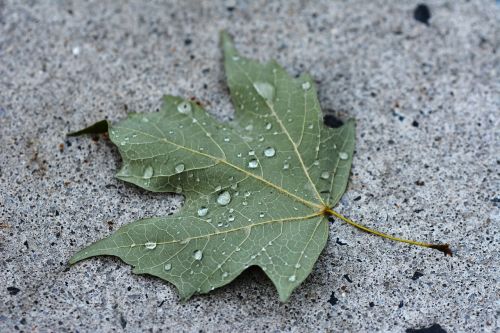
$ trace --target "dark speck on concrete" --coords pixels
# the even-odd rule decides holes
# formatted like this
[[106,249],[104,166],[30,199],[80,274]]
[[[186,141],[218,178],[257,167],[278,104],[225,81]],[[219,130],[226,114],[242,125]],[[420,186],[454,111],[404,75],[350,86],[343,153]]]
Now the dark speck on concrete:
[[191,44],[192,44],[192,40],[190,38],[186,38],[184,41],[184,44],[187,46]]
[[127,322],[122,313],[120,316],[120,324],[123,329],[125,329],[127,325]]
[[329,114],[328,114],[324,116],[324,124],[329,127],[333,128],[337,128],[343,125],[343,122],[339,119],[333,115]]
[[376,306],[375,305],[374,302],[369,302],[369,306],[372,307]]
[[4,108],[0,106],[0,117],[2,117],[6,115],[6,112]]
[[417,180],[416,182],[415,180],[415,185],[420,186],[424,186],[425,184],[425,182],[421,180]]
[[12,287],[7,287],[7,289],[10,295],[15,295],[19,293],[20,291],[20,289],[16,287],[10,286]]
[[412,123],[412,126],[415,127],[419,127],[419,125],[418,121],[414,120]]
[[343,242],[338,239],[340,238],[336,238],[336,244],[341,245],[341,246],[348,245],[348,244]]
[[426,328],[414,329],[408,329],[407,328],[406,333],[448,333],[438,324],[434,324],[431,326]]
[[346,280],[350,283],[352,283],[353,282],[351,278],[350,278],[348,274],[344,274],[343,276],[345,280]]
[[339,301],[337,297],[336,299],[334,292],[332,292],[330,297],[328,301],[328,303],[329,303],[333,306],[335,306],[338,302]]
[[415,281],[416,279],[417,281],[420,277],[424,276],[424,274],[418,271],[415,271],[412,277],[410,278]]
[[398,308],[402,308],[404,306],[404,302],[402,301],[401,300],[398,306]]
[[415,9],[413,15],[414,19],[424,24],[429,25],[429,19],[431,18],[431,14],[430,10],[428,6],[424,4],[419,4]]

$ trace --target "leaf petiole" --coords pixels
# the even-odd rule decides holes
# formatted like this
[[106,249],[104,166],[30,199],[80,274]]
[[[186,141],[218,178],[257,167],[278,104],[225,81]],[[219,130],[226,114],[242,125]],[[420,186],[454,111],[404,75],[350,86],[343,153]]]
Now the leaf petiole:
[[330,208],[324,208],[324,214],[328,216],[332,216],[336,217],[349,224],[365,232],[369,233],[388,239],[395,241],[423,247],[435,249],[442,252],[446,255],[452,256],[452,252],[448,244],[434,244],[421,242],[399,238],[391,235],[380,232],[362,225],[342,215]]

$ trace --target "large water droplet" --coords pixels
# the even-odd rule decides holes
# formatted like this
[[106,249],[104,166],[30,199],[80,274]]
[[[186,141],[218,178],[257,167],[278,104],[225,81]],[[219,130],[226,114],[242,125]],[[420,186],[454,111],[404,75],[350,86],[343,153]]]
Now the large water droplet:
[[231,196],[229,192],[227,191],[223,191],[225,192],[220,193],[217,199],[217,203],[222,206],[224,206],[230,203],[231,199]]
[[271,157],[275,156],[276,151],[275,150],[273,147],[269,147],[264,150],[264,155],[267,157]]
[[249,161],[248,166],[249,168],[254,169],[258,167],[258,161],[255,159],[253,159]]
[[170,271],[172,269],[172,265],[171,263],[167,263],[166,265],[165,263],[164,270],[166,271]]
[[275,90],[274,86],[266,82],[256,82],[253,84],[258,94],[268,101],[273,101],[275,92]]
[[267,123],[265,127],[266,130],[270,130],[272,128],[272,124],[271,123]]
[[156,248],[157,244],[156,242],[146,242],[144,246],[147,247],[145,248],[151,250]]
[[296,280],[296,276],[295,275],[291,275],[288,279],[290,282],[294,282]]
[[193,257],[194,259],[199,261],[200,260],[201,260],[203,256],[203,252],[200,250],[195,250],[193,253]]
[[200,208],[199,208],[197,212],[198,216],[203,217],[207,215],[208,213],[208,208],[203,206]]
[[339,158],[342,160],[347,160],[349,156],[346,152],[339,152]]
[[326,180],[327,179],[330,177],[330,173],[327,171],[325,171],[321,173],[321,178]]
[[175,169],[176,173],[180,173],[184,171],[185,167],[185,165],[181,163],[177,165],[176,164]]
[[185,114],[186,114],[192,111],[191,104],[185,101],[178,104],[177,108],[178,112]]
[[302,83],[302,89],[305,91],[309,90],[311,87],[311,86],[310,82],[306,81],[307,82]]
[[154,171],[152,167],[152,166],[149,165],[144,169],[143,178],[148,179],[150,179],[153,175]]

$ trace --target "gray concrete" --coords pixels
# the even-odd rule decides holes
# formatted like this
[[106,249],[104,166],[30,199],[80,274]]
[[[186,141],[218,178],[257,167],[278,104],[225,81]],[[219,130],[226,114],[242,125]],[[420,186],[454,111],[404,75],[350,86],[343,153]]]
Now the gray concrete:
[[[232,1],[212,5],[181,1],[144,5],[134,1],[53,1],[0,1],[0,332],[23,331],[262,331],[397,332],[438,324],[448,332],[499,332],[499,176],[499,29],[500,7],[493,1],[429,1],[432,14],[429,27],[413,19],[414,1],[287,2],[275,3]],[[227,28],[244,54],[261,59],[275,58],[293,74],[308,70],[318,82],[322,106],[342,118],[355,117],[358,125],[357,148],[349,189],[338,209],[365,224],[400,235],[422,240],[450,242],[456,255],[448,258],[436,251],[407,246],[362,233],[337,221],[330,228],[330,241],[309,279],[294,293],[288,304],[280,304],[272,284],[258,271],[250,271],[229,286],[181,304],[172,285],[150,277],[131,275],[130,267],[113,258],[95,258],[69,268],[66,261],[77,250],[135,219],[172,212],[182,203],[178,196],[150,194],[112,178],[121,160],[109,142],[87,138],[65,139],[65,133],[106,117],[112,120],[123,119],[128,111],[154,112],[163,93],[198,97],[220,120],[228,120],[233,112],[227,94],[218,43],[218,30]]]

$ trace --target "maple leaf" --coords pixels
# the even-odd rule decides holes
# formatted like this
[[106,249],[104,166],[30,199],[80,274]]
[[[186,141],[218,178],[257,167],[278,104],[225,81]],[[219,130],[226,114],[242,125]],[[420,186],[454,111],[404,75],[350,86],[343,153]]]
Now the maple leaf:
[[308,277],[328,239],[328,216],[334,215],[352,224],[349,220],[333,211],[347,185],[355,143],[354,120],[349,120],[340,128],[325,127],[313,80],[307,74],[294,79],[274,61],[263,64],[240,56],[227,33],[221,33],[225,69],[235,111],[235,120],[227,123],[218,122],[194,102],[173,96],[165,96],[159,113],[129,114],[128,118],[114,125],[103,121],[72,135],[109,131],[110,140],[116,144],[123,159],[123,164],[116,177],[150,191],[182,193],[185,197],[184,205],[176,215],[143,219],[124,226],[112,235],[85,248],[71,258],[71,264],[93,256],[112,255],[133,266],[133,273],[157,276],[174,284],[184,300],[195,294],[202,294],[227,284],[250,266],[259,266],[276,286],[281,301],[286,301],[294,289]]

